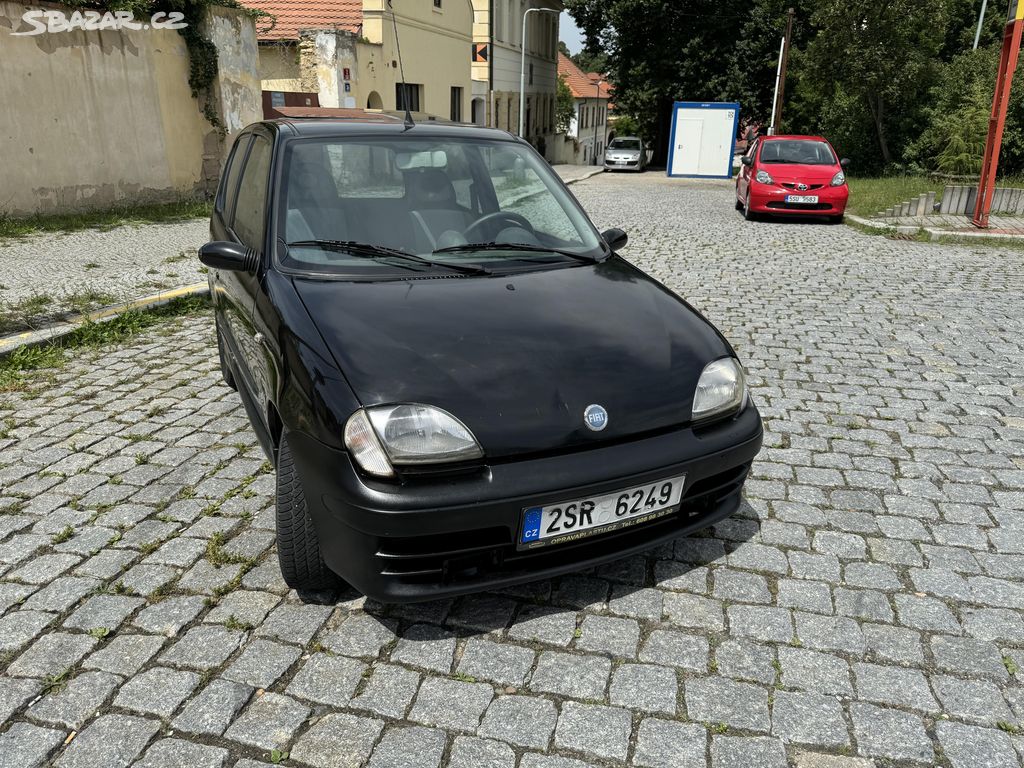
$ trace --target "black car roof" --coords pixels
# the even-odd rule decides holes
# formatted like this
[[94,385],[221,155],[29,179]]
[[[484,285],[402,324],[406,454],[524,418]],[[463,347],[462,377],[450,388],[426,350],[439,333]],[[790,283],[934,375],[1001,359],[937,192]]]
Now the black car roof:
[[387,136],[406,135],[410,138],[444,137],[477,138],[487,140],[520,141],[517,137],[507,131],[468,124],[428,119],[417,121],[413,128],[406,128],[402,119],[396,119],[390,115],[383,115],[351,118],[333,117],[285,118],[262,121],[262,123],[284,135],[315,137],[377,134]]

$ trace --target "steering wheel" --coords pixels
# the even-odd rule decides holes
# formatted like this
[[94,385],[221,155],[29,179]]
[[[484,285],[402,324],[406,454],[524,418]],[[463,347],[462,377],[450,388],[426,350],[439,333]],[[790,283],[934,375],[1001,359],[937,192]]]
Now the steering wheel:
[[493,222],[502,221],[527,229],[532,234],[536,234],[533,226],[526,218],[519,214],[511,211],[495,211],[484,215],[468,226],[463,232],[463,236],[471,243],[475,239],[469,235],[476,232],[484,226]]

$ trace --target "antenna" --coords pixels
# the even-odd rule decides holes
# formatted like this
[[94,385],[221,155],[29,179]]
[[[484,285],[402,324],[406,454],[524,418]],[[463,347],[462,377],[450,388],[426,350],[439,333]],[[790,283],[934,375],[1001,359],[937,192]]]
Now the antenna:
[[401,52],[399,36],[396,17],[393,7],[392,0],[387,0],[388,7],[391,11],[397,52],[399,64],[403,98],[403,103],[405,107],[405,116],[404,125],[406,130],[413,128],[415,126],[409,106],[409,93],[404,74],[404,66]]

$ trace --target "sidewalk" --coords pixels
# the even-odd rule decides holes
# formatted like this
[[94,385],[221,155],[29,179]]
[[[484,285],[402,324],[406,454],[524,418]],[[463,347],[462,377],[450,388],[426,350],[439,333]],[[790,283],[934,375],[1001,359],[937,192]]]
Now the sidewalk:
[[922,231],[930,235],[933,241],[945,236],[973,238],[1024,239],[1024,218],[1018,216],[998,215],[990,215],[989,228],[981,229],[973,225],[971,217],[964,215],[939,214],[924,216],[878,217],[866,218],[848,214],[846,218],[854,223],[876,229],[894,229],[901,234],[916,234]]
[[208,219],[196,219],[183,222],[118,227],[105,231],[95,229],[34,235],[21,238],[0,240],[0,261],[4,265],[0,282],[0,326],[6,325],[4,333],[17,329],[9,326],[23,321],[33,326],[75,310],[109,304],[204,281],[195,252],[208,238]]
[[560,177],[565,183],[570,184],[586,179],[603,172],[602,166],[582,165],[558,164],[551,167]]

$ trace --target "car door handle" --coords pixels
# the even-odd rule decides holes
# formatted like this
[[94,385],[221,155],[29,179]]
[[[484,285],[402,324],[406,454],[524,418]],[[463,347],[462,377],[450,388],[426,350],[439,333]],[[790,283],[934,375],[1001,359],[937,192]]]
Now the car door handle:
[[256,332],[253,337],[255,342],[258,344],[263,344],[265,339],[264,335],[260,332]]

